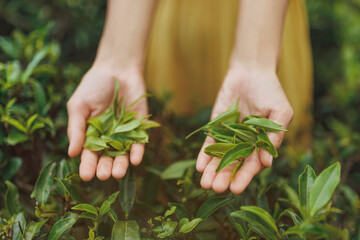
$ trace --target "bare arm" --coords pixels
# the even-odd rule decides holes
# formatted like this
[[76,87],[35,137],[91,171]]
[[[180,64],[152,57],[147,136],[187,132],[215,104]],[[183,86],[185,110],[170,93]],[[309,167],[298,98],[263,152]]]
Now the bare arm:
[[[279,55],[282,31],[287,4],[287,0],[278,0],[274,1],[262,0],[242,0],[240,5],[235,44],[228,72],[226,77],[218,94],[217,99],[212,112],[212,118],[223,112],[235,101],[239,99],[239,109],[242,118],[248,115],[260,115],[268,118],[282,125],[285,129],[292,120],[293,111],[285,95],[276,75],[276,71]],[[254,153],[244,160],[244,164],[236,173],[231,183],[231,176],[236,163],[232,164],[218,172],[214,172],[220,160],[221,159],[210,157],[204,153],[204,148],[215,142],[209,136],[205,141],[197,160],[197,170],[203,173],[201,184],[203,188],[208,189],[212,188],[217,192],[224,192],[228,187],[233,193],[238,194],[242,193],[252,179],[264,166],[269,167],[272,165],[272,155],[261,149],[258,153]],[[269,133],[269,138],[277,149],[280,146],[283,138],[283,133]]]
[[[133,144],[129,155],[117,156],[114,160],[110,157],[106,156],[98,156],[96,152],[91,151],[82,147],[85,140],[86,124],[86,120],[91,117],[97,116],[106,110],[112,101],[114,89],[114,85],[113,78],[116,77],[120,83],[119,95],[125,98],[127,105],[145,93],[145,86],[142,75],[144,52],[145,47],[153,13],[156,4],[156,0],[108,0],[107,16],[104,31],[99,45],[95,61],[92,66],[84,76],[81,82],[68,102],[68,135],[70,144],[68,152],[71,157],[78,156],[81,152],[80,176],[83,180],[87,181],[93,178],[95,173],[100,180],[106,180],[112,175],[116,178],[124,177],[130,161],[134,165],[140,164],[144,153],[144,144]],[[147,102],[144,98],[131,110],[147,116]]]

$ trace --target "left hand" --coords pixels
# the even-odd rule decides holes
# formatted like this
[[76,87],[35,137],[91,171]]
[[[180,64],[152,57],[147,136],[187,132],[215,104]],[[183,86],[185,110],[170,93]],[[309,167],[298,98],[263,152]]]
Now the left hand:
[[[235,100],[239,99],[239,110],[241,119],[249,115],[258,115],[269,119],[281,125],[286,129],[293,118],[293,111],[290,105],[279,81],[274,70],[260,69],[261,68],[246,69],[240,66],[237,66],[230,69],[223,83],[212,112],[212,118],[227,110],[229,106],[233,104]],[[216,192],[220,193],[226,191],[229,187],[234,194],[238,194],[242,193],[256,174],[264,167],[270,167],[272,164],[272,156],[264,150],[260,149],[257,154],[252,154],[246,159],[241,167],[236,173],[231,183],[232,172],[236,165],[236,161],[218,172],[215,171],[221,159],[209,156],[204,153],[204,149],[215,142],[212,138],[207,137],[199,154],[197,159],[196,170],[203,173],[200,184],[205,189],[212,189]],[[284,132],[268,133],[269,138],[276,148],[280,146],[284,136]]]

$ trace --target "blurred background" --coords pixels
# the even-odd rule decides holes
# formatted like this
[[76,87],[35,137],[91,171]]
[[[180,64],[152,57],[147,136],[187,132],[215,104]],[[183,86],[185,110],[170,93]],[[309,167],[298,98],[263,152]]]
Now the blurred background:
[[[12,180],[19,188],[24,206],[32,206],[32,201],[29,197],[41,167],[50,160],[67,158],[67,147],[66,126],[67,122],[66,103],[84,74],[93,61],[104,24],[106,1],[99,0],[0,0],[0,112],[2,119],[0,126],[0,194],[6,190],[5,180]],[[279,162],[274,165],[269,182],[282,178],[291,185],[297,186],[297,176],[309,162],[318,172],[338,160],[342,166],[342,180],[333,204],[344,212],[331,220],[335,225],[348,229],[352,237],[360,236],[359,200],[360,188],[360,62],[360,0],[318,0],[296,1],[290,0],[290,8],[302,9],[301,14],[302,21],[285,27],[288,32],[304,39],[299,46],[289,38],[286,42],[304,50],[297,54],[305,54],[300,60],[291,55],[286,57],[293,67],[292,72],[301,80],[284,79],[286,68],[279,72],[285,85],[305,86],[303,91],[288,90],[287,94],[292,104],[296,105],[294,127],[291,140],[281,148]],[[219,5],[219,1],[210,1],[203,5],[205,1],[195,1],[190,14],[186,9],[178,10],[176,18],[165,22],[166,14],[177,8],[168,6],[170,1],[161,1],[150,37],[145,74],[151,91],[156,93],[156,97],[150,100],[150,109],[156,120],[165,123],[163,129],[154,131],[151,140],[160,144],[156,146],[149,144],[145,166],[157,166],[160,170],[176,160],[194,158],[201,145],[202,136],[190,143],[183,140],[185,135],[208,120],[212,103],[226,70],[228,58],[231,50],[233,30],[237,1],[230,1],[226,4]],[[200,94],[203,100],[193,99],[194,93],[180,106],[177,100],[187,94],[185,86],[178,97],[171,92],[179,79],[186,79],[190,82],[199,77],[211,82],[211,88]],[[229,24],[223,29],[221,24],[215,26],[225,38],[192,27],[175,22],[190,16],[188,20],[199,21],[203,19],[203,26],[213,25],[210,13],[216,9],[220,19],[228,18]],[[188,36],[193,33],[207,35],[194,41],[191,47],[185,45],[192,40],[180,39],[176,46],[183,52],[169,53],[170,47],[156,44],[156,39],[172,41],[171,36]],[[165,190],[160,189],[150,202],[160,206],[171,198]],[[215,62],[208,58],[203,62],[196,62],[207,49],[212,49],[210,56],[216,58]],[[26,122],[34,114],[38,115],[36,127],[27,129]],[[162,83],[174,74],[174,85],[167,89]],[[83,190],[95,186],[101,191],[101,183],[84,184]],[[22,127],[13,122],[9,125],[9,118],[17,120]],[[186,59],[195,59],[193,64],[186,65]],[[170,59],[166,67],[160,59]],[[196,12],[203,6],[209,11]],[[98,198],[105,197],[101,192]],[[195,90],[202,87],[192,86]],[[202,46],[206,42],[210,46]],[[205,69],[200,69],[200,63]]]

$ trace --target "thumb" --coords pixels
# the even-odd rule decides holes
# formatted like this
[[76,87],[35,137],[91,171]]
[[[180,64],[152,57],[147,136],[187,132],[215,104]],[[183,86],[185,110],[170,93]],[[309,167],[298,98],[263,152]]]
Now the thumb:
[[84,104],[80,101],[70,99],[67,105],[68,117],[68,126],[67,131],[69,142],[68,154],[70,157],[74,157],[80,154],[83,145],[85,141],[86,133],[86,120],[89,115],[89,108]]

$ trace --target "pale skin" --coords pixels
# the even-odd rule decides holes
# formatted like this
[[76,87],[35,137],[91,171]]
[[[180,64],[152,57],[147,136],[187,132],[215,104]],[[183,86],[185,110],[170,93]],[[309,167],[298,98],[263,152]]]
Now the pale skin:
[[[111,175],[116,178],[120,178],[124,176],[130,163],[137,166],[141,163],[144,152],[144,144],[133,144],[129,156],[119,156],[114,159],[104,156],[99,156],[95,153],[82,147],[85,140],[86,119],[100,114],[107,109],[111,102],[113,95],[114,84],[112,78],[117,77],[120,82],[120,94],[129,103],[145,93],[145,85],[141,74],[143,65],[143,56],[148,33],[156,1],[143,1],[109,0],[106,24],[94,64],[84,77],[68,103],[69,122],[68,126],[69,148],[69,156],[74,157],[81,153],[80,176],[84,181],[90,181],[95,175],[101,180],[107,180]],[[236,32],[236,39],[229,69],[217,97],[212,113],[212,118],[225,111],[235,100],[239,99],[239,110],[242,117],[253,114],[269,118],[287,128],[293,117],[293,111],[289,103],[276,75],[283,23],[287,4],[287,0],[270,1],[266,0],[242,0],[239,9],[239,17]],[[215,170],[220,160],[204,154],[203,149],[215,141],[208,137],[199,153],[196,167],[199,172],[203,173],[200,184],[205,189],[212,189],[217,192],[224,192],[229,188],[234,194],[241,194],[255,175],[264,167],[271,167],[273,158],[266,151],[262,150],[246,159],[231,182],[231,174],[236,164],[235,163],[217,172]],[[285,133],[268,133],[269,137],[277,149],[281,144]],[[132,109],[142,115],[147,115],[147,100],[143,100]]]

